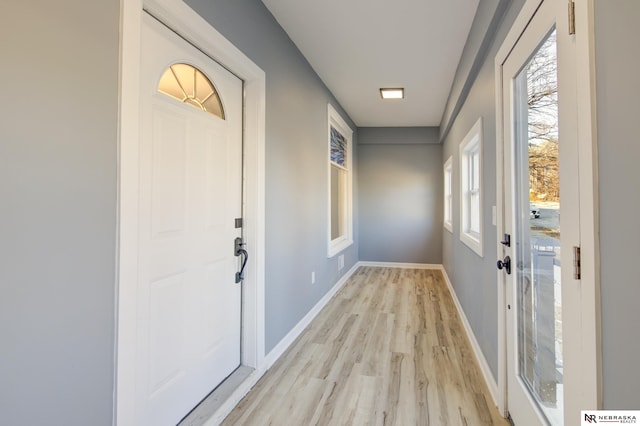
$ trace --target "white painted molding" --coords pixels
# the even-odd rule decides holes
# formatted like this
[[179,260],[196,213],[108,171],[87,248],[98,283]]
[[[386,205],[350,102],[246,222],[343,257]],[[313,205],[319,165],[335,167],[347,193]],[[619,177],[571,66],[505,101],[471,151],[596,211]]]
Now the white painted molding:
[[488,363],[484,355],[467,318],[446,271],[443,265],[438,265],[443,275],[448,288],[462,322],[473,351],[492,398],[494,405],[498,407],[498,385],[492,373]]
[[576,1],[576,68],[582,71],[576,74],[579,133],[579,156],[580,214],[581,266],[582,270],[581,277],[582,299],[580,303],[584,308],[582,312],[583,335],[581,347],[589,349],[583,352],[583,364],[582,389],[588,389],[582,404],[584,408],[603,409],[603,399],[601,312],[600,250],[599,225],[598,153],[596,105],[595,36],[595,0]]
[[141,34],[142,0],[131,0],[121,3],[120,18],[120,54],[118,138],[118,200],[116,266],[117,281],[115,298],[116,340],[114,347],[114,354],[116,361],[114,381],[113,424],[121,426],[135,425],[135,385],[136,371],[135,367],[137,328],[131,326],[137,322],[137,272],[138,258],[137,243],[138,221],[138,181],[139,93],[140,41]]
[[540,6],[543,0],[526,0],[514,22],[508,32],[500,48],[496,54],[494,62],[497,70],[503,65],[514,46],[529,23],[536,11]]
[[[459,180],[460,186],[459,190],[460,198],[459,222],[460,226],[459,239],[479,256],[484,257],[483,252],[484,230],[484,217],[483,212],[484,200],[483,186],[484,182],[483,175],[483,150],[484,130],[483,119],[481,115],[459,144]],[[479,158],[480,171],[479,176],[479,202],[478,217],[479,231],[477,234],[472,232],[470,228],[472,210],[470,206],[470,201],[467,195],[470,191],[469,184],[470,180],[469,175],[470,166],[469,153],[476,151]]]
[[408,263],[388,262],[380,262],[362,261],[357,264],[357,266],[380,267],[394,268],[409,269],[441,269],[443,265],[437,264]]
[[[504,189],[504,155],[503,112],[502,65],[505,60],[497,55],[494,59],[494,72],[496,108],[495,122],[496,140],[495,149],[496,155],[496,229],[497,241],[501,241],[505,231],[504,207],[506,203]],[[506,295],[505,274],[496,272],[497,291],[498,323],[497,327],[498,341],[498,409],[503,416],[507,417],[507,392],[506,388],[507,378],[506,331],[506,315],[505,311],[506,303]],[[496,259],[502,259],[505,254],[503,245],[496,244]]]
[[[327,257],[332,258],[354,244],[353,233],[353,167],[352,163],[353,141],[353,131],[335,108],[329,103],[327,107],[327,152],[326,156],[327,162],[327,219],[329,217],[327,231]],[[346,159],[347,163],[345,168],[347,177],[346,182],[346,193],[342,201],[345,207],[342,213],[345,228],[344,235],[332,240],[332,184],[331,180],[333,163],[330,161],[331,141],[331,128],[333,127],[346,138],[347,146]]]
[[[444,205],[443,212],[443,227],[448,231],[453,234],[453,188],[453,157],[451,154],[443,165],[443,178],[444,182],[443,193],[443,201]],[[447,206],[448,208],[449,217],[447,217]]]

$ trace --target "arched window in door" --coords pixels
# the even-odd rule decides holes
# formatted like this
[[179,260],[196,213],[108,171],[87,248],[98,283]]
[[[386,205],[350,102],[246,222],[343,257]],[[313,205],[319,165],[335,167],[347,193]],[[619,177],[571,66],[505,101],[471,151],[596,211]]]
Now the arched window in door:
[[180,63],[176,63],[167,68],[160,79],[157,90],[162,93],[175,99],[225,120],[224,110],[217,91],[212,83],[202,71],[188,64]]

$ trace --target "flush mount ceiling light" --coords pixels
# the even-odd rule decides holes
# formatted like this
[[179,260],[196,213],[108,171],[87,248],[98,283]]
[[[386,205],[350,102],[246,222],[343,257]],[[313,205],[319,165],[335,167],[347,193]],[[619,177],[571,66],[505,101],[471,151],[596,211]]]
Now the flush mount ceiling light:
[[380,88],[380,92],[382,99],[403,99],[404,97],[404,88]]

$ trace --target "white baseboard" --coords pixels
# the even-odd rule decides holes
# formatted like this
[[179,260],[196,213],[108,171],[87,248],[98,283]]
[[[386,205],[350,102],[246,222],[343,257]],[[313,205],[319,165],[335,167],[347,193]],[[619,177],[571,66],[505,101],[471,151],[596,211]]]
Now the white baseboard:
[[407,263],[387,262],[380,262],[362,261],[358,263],[358,266],[381,267],[393,268],[414,269],[442,269],[442,265],[438,264]]
[[445,269],[443,265],[439,265],[438,269],[442,271],[444,278],[460,317],[467,335],[471,344],[475,357],[478,363],[485,381],[487,385],[495,406],[498,406],[498,386],[487,361],[484,355],[467,318]]

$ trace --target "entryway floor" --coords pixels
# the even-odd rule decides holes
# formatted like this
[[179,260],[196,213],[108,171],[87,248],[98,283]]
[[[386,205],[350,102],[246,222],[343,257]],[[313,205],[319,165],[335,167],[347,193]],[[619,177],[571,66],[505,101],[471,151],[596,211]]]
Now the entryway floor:
[[493,404],[443,276],[439,270],[402,269],[361,266],[345,285],[287,351],[225,419],[222,425],[341,425],[345,424],[412,425],[508,425]]

